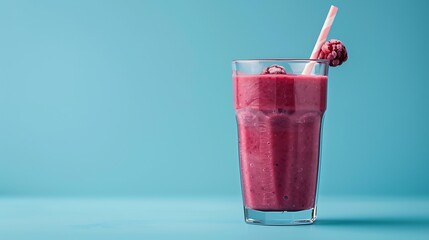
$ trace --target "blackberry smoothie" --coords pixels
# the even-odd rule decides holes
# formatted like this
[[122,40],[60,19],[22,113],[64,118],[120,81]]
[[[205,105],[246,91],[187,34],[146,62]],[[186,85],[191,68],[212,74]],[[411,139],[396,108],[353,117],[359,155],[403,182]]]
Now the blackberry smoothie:
[[234,74],[234,104],[238,126],[240,163],[242,189],[245,208],[261,211],[301,211],[315,208],[315,204],[319,164],[319,155],[322,119],[326,109],[327,93],[327,75],[300,75],[278,72],[278,68],[273,71],[260,74]]

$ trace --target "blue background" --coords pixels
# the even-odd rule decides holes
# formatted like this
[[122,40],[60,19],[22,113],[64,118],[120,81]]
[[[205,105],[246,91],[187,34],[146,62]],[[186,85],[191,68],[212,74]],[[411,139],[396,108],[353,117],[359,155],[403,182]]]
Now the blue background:
[[325,120],[320,194],[324,196],[428,196],[429,136],[428,80],[427,73],[429,50],[428,3],[421,1],[55,1],[0,1],[0,194],[34,196],[240,196],[236,126],[232,102],[231,60],[249,58],[274,58],[278,57],[305,58],[309,56],[330,5],[338,5],[339,11],[329,37],[342,40],[346,45],[350,56],[347,63],[330,71],[328,109]]

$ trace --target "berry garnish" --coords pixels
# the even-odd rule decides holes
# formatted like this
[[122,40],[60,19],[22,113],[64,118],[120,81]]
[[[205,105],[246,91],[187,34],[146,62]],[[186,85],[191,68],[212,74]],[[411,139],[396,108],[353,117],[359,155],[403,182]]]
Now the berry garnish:
[[329,60],[329,65],[333,67],[338,66],[345,62],[348,58],[348,56],[346,48],[342,42],[338,40],[334,39],[331,39],[323,44],[319,53],[318,58],[321,59],[325,59]]
[[285,68],[279,65],[272,65],[264,69],[261,73],[262,74],[287,74]]

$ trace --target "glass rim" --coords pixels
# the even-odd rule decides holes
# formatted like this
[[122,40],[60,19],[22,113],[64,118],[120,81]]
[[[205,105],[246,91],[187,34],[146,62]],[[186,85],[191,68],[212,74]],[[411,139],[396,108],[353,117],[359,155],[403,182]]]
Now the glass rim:
[[260,59],[236,59],[231,61],[234,63],[241,63],[264,62],[286,62],[305,63],[310,62],[325,63],[329,63],[329,60],[327,59],[315,59],[295,58],[262,58]]

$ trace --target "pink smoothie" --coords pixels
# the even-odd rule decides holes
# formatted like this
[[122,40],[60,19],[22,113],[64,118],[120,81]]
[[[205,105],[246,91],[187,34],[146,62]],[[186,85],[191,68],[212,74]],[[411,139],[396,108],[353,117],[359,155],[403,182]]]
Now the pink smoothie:
[[240,165],[243,194],[245,206],[250,209],[268,211],[296,211],[314,208],[318,175],[319,157],[319,148],[322,119],[326,108],[327,76],[287,75],[235,75],[234,80],[235,109],[238,123]]

